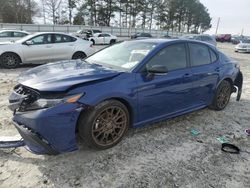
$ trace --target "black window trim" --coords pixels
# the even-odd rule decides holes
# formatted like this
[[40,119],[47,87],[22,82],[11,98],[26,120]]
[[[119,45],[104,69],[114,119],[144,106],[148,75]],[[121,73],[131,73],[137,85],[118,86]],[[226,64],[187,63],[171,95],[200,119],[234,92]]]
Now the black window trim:
[[174,70],[170,70],[167,72],[172,72],[186,69],[190,68],[191,64],[189,63],[191,63],[189,59],[190,59],[189,56],[190,56],[189,54],[188,45],[187,47],[187,42],[181,41],[178,42],[170,44],[168,44],[164,46],[160,49],[151,57],[146,61],[139,71],[139,72],[144,73],[146,71],[147,71],[146,65],[150,62],[152,58],[154,58],[159,52],[160,54],[160,51],[171,46],[176,45],[183,44],[185,48],[186,56],[186,67],[184,68],[179,68]]

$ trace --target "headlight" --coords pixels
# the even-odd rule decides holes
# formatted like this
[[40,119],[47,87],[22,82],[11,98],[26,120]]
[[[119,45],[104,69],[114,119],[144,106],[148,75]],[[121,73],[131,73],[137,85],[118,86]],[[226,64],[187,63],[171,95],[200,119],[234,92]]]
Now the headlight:
[[39,99],[32,104],[26,107],[27,110],[35,110],[40,109],[53,107],[59,104],[66,103],[74,103],[78,101],[84,94],[76,94],[78,95],[73,95],[60,99],[42,99],[44,98]]

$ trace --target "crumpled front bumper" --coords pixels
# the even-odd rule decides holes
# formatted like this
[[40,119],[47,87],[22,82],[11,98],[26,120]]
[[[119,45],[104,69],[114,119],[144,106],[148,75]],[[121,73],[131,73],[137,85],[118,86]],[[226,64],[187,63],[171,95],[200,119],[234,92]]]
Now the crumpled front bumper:
[[46,154],[53,155],[73,151],[78,149],[76,142],[76,127],[78,118],[83,106],[79,104],[63,104],[52,108],[31,111],[23,112],[19,112],[15,113],[13,118],[13,122],[16,128],[19,132],[22,137],[25,144],[26,149],[34,153],[39,154]]

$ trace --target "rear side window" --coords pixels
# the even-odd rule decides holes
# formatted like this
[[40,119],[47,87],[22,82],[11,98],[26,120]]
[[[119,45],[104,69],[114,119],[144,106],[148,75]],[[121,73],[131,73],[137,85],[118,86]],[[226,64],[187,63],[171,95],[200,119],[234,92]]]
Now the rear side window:
[[65,35],[57,34],[53,35],[55,36],[55,43],[61,43],[72,42],[76,40],[75,38]]
[[14,37],[23,37],[27,35],[26,33],[16,32],[14,32]]
[[0,32],[0,37],[3,38],[7,37],[5,38],[9,37],[12,37],[13,33],[14,32],[2,32],[1,34]]
[[193,43],[189,43],[190,54],[191,58],[192,66],[196,66],[209,64],[211,63],[210,54],[208,47],[204,45],[200,44]]
[[159,52],[151,59],[147,65],[147,67],[151,67],[154,65],[163,65],[167,67],[168,71],[180,69],[188,67],[187,66],[186,53],[186,49],[185,44],[176,44],[167,47],[163,49]]

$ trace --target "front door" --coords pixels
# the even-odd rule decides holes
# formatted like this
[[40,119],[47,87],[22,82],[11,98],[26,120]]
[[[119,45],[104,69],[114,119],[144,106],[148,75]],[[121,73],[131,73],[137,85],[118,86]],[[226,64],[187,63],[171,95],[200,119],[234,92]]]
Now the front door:
[[156,74],[150,77],[147,72],[141,73],[137,73],[138,95],[138,102],[139,120],[140,122],[154,120],[162,117],[163,118],[179,112],[184,111],[191,107],[193,105],[191,92],[192,88],[192,74],[190,69],[188,66],[187,48],[185,43],[179,43],[167,47],[161,50],[146,64],[145,69],[147,69],[155,65],[164,65],[168,70],[168,74]]
[[24,58],[24,62],[47,62],[51,60],[54,55],[53,45],[52,40],[52,34],[42,34],[40,35],[35,37],[29,40],[30,44],[23,44],[22,51]]

